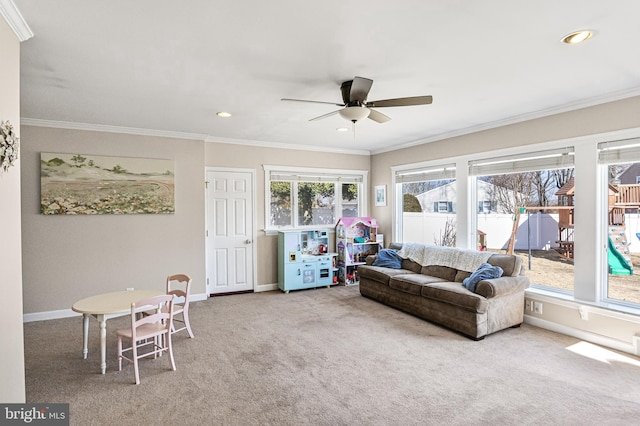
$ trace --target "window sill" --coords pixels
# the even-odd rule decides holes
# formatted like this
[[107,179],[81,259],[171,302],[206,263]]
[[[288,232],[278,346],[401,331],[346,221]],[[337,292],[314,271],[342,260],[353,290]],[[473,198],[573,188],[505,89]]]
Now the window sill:
[[279,231],[297,232],[317,230],[325,230],[329,232],[329,234],[335,234],[335,226],[318,226],[316,227],[292,228],[286,227],[288,228],[281,228],[277,229],[273,228],[267,229],[263,229],[265,235],[270,236],[277,235]]

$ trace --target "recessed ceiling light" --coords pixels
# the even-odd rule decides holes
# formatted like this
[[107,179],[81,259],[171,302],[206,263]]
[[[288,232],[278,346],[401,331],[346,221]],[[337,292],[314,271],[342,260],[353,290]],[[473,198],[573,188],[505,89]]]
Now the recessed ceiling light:
[[345,132],[349,131],[349,129],[345,127],[342,127],[335,129],[339,132]]
[[218,116],[222,118],[228,118],[232,116],[232,114],[228,112],[218,112],[217,115]]
[[577,44],[581,42],[585,41],[591,38],[595,33],[593,30],[579,30],[581,31],[576,31],[567,35],[562,38],[562,42],[568,44]]

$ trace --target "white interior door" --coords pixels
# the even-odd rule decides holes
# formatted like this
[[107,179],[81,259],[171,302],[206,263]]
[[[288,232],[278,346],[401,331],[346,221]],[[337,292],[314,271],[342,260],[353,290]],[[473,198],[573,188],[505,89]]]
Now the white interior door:
[[214,294],[250,291],[254,289],[254,202],[253,173],[245,171],[207,169],[206,173],[207,187],[207,229],[206,233],[207,257],[207,286],[209,294]]

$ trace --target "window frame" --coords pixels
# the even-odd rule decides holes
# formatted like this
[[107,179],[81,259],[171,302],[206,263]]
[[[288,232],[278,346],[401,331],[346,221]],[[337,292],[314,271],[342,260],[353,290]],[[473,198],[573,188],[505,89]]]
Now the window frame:
[[[609,226],[608,205],[608,189],[609,185],[608,172],[609,166],[617,164],[634,163],[640,163],[640,137],[628,138],[612,139],[602,142],[597,145],[598,161],[597,159],[598,175],[600,179],[601,195],[598,200],[601,206],[600,234],[603,242],[603,246],[606,246],[600,259],[602,273],[600,274],[599,287],[599,300],[611,307],[621,308],[640,309],[640,302],[630,302],[623,300],[609,297],[609,291],[610,281],[608,259],[608,241],[609,236],[607,231]],[[636,175],[636,184],[640,183]],[[628,233],[632,233],[631,228]]]
[[[359,216],[367,216],[368,206],[367,198],[368,190],[368,170],[352,170],[283,166],[263,165],[265,185],[265,221],[264,230],[268,233],[275,233],[281,230],[312,229],[334,229],[335,223],[328,225],[299,225],[298,186],[299,182],[311,183],[315,182],[334,183],[334,214],[336,222],[340,217],[343,209],[342,184],[349,184],[354,183],[359,185],[357,207]],[[271,220],[271,181],[286,181],[291,182],[291,225],[272,225]]]
[[393,232],[398,242],[402,242],[403,228],[403,202],[402,183],[452,179],[457,183],[457,170],[459,166],[456,162],[448,160],[440,160],[428,162],[415,163],[391,167],[392,175],[392,197],[390,202],[393,207]]
[[[534,147],[522,153],[499,156],[491,156],[468,160],[468,175],[476,178],[474,187],[477,195],[480,176],[489,176],[504,175],[571,168],[575,169],[575,147],[571,145],[548,149],[538,149]],[[556,293],[573,295],[574,291],[550,286],[543,283],[536,283],[532,282],[530,287],[544,289]],[[476,225],[479,216],[486,213],[476,210],[474,216]],[[575,272],[574,270],[572,290],[575,288]],[[502,207],[496,205],[496,210],[503,211]]]

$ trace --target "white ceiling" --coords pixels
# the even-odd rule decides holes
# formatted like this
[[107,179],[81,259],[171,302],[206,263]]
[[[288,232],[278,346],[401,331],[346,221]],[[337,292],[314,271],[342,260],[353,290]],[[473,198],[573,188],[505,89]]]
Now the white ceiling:
[[[35,35],[21,45],[21,115],[27,124],[62,122],[67,126],[83,126],[201,138],[208,140],[324,150],[383,151],[640,94],[640,0],[536,0],[416,0],[382,1],[328,0],[308,2],[297,0],[244,1],[92,0],[13,0]],[[337,115],[313,123],[307,120],[338,108],[330,105],[282,102],[281,97],[340,102],[340,83],[359,75],[375,80],[368,100],[432,94],[433,105],[379,109],[393,120],[382,125],[368,119],[356,124],[356,133],[335,131],[351,124]],[[596,29],[596,36],[579,46],[561,44],[561,37],[578,29]],[[214,115],[219,111],[230,111],[234,116],[223,120]]]

